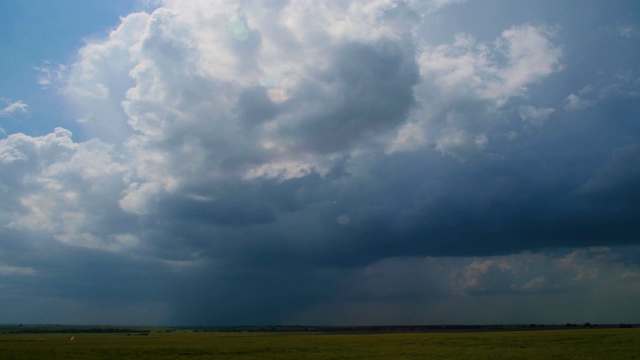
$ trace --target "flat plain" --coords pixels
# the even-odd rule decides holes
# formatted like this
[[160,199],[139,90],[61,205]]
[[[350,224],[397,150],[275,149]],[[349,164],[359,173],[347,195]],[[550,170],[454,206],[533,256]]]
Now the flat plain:
[[167,332],[152,330],[148,335],[120,333],[99,334],[95,333],[0,333],[0,358],[17,360],[24,359],[270,359],[610,359],[638,359],[640,355],[640,328],[623,329],[578,329],[556,330],[427,333],[378,333],[370,334],[298,333],[280,333],[276,332],[256,333],[197,332],[181,330]]

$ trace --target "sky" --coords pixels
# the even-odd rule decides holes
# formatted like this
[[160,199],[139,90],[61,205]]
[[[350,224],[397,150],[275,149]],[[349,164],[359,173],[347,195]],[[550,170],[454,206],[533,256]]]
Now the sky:
[[98,0],[0,0],[0,323],[187,325],[358,325],[524,323],[640,323],[640,63],[640,5],[637,1],[361,0],[348,1]]

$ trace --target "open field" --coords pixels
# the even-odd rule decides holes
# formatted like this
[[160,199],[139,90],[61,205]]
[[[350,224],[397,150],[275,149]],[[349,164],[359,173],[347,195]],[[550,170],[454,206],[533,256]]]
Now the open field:
[[169,332],[153,331],[147,335],[119,333],[80,333],[76,334],[60,333],[27,334],[23,333],[0,334],[0,358],[5,359],[199,359],[638,359],[640,346],[640,328],[625,329],[586,329],[450,333],[334,334],[310,333],[231,333],[197,332],[183,330]]

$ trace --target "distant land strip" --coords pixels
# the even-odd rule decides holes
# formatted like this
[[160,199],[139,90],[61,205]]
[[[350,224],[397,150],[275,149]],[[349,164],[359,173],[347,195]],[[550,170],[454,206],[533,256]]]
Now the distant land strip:
[[190,331],[195,332],[306,332],[329,333],[369,333],[422,332],[463,332],[486,331],[499,331],[556,329],[579,328],[638,328],[640,324],[595,324],[587,323],[581,324],[567,323],[563,324],[498,324],[473,325],[455,324],[433,325],[386,325],[364,326],[315,326],[293,325],[221,326],[172,326],[130,327],[106,326],[44,325],[0,325],[0,333],[9,334],[30,333],[34,334],[45,333],[123,333],[144,335],[154,332]]

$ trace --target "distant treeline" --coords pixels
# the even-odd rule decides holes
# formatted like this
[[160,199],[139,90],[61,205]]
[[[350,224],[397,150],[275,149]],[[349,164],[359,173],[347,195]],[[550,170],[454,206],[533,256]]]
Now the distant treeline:
[[541,324],[511,325],[430,325],[399,325],[377,326],[311,326],[289,325],[261,326],[219,326],[185,327],[181,330],[191,330],[195,332],[319,332],[342,333],[396,332],[453,332],[476,331],[493,331],[527,329],[551,329],[574,328],[578,327],[589,328],[599,327],[602,328],[627,328],[634,327],[637,325],[625,324],[596,324],[586,323],[583,325],[568,323],[564,325],[554,324],[549,325]]
[[5,333],[13,333],[18,334],[31,333],[35,334],[50,333],[118,333],[144,333],[148,334],[151,330],[145,329],[117,328],[113,327],[93,327],[89,328],[79,327],[21,327],[3,331]]
[[319,326],[285,325],[239,326],[200,326],[168,327],[154,327],[150,328],[134,327],[90,326],[91,327],[56,325],[0,325],[0,333],[9,334],[32,334],[55,333],[77,334],[82,333],[125,333],[129,335],[148,335],[152,332],[190,331],[195,332],[303,332],[326,333],[392,333],[403,332],[407,333],[426,332],[467,332],[504,331],[542,329],[547,330],[569,328],[625,328],[640,327],[640,324],[594,324],[588,323],[580,324],[568,323],[563,325],[557,324],[546,325],[542,324],[503,325],[499,324],[491,325],[394,325],[368,326]]

